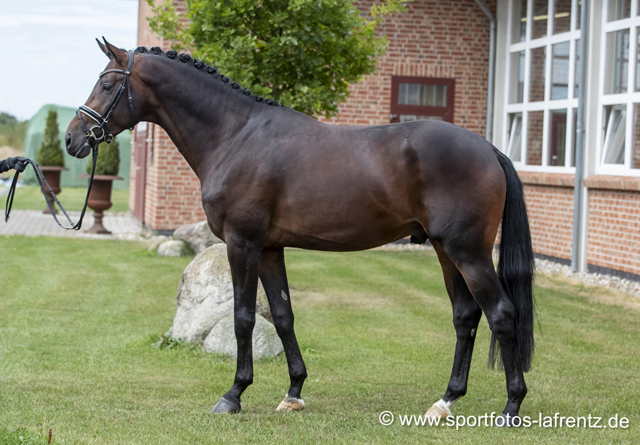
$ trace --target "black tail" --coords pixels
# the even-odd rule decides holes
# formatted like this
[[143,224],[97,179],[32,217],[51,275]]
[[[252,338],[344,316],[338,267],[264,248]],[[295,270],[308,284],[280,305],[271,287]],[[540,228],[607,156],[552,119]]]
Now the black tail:
[[[499,260],[497,271],[501,283],[516,312],[516,331],[520,362],[524,372],[529,371],[534,350],[534,340],[533,329],[534,325],[533,274],[535,266],[529,225],[522,183],[510,159],[499,150],[495,149],[498,160],[505,173],[507,186],[506,199],[503,213]],[[496,338],[492,334],[488,364],[492,369],[495,364],[499,348]]]

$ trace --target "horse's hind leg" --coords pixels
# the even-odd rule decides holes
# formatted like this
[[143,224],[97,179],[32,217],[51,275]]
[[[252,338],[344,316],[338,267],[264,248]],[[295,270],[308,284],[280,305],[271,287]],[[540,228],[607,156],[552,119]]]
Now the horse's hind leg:
[[446,287],[453,308],[453,323],[456,331],[457,339],[453,366],[449,383],[444,396],[427,411],[427,416],[437,418],[451,415],[450,408],[458,399],[466,394],[468,377],[476,335],[477,327],[482,315],[481,309],[472,296],[462,275],[453,263],[446,255],[437,241],[431,241],[437,253],[443,272]]
[[262,255],[260,267],[260,277],[268,299],[275,327],[284,347],[288,365],[291,384],[286,396],[282,403],[278,406],[277,410],[295,411],[302,410],[305,406],[301,396],[301,390],[307,375],[306,368],[304,364],[294,331],[294,317],[291,305],[290,296],[285,266],[283,249],[265,250]]
[[487,247],[487,252],[478,252],[478,247],[462,249],[458,246],[443,243],[443,249],[461,273],[472,295],[481,308],[486,317],[491,330],[499,342],[506,378],[508,401],[503,413],[503,425],[511,425],[511,419],[518,416],[519,409],[527,391],[521,362],[519,357],[516,333],[516,312],[514,306],[505,293],[494,268],[491,256],[491,249]]

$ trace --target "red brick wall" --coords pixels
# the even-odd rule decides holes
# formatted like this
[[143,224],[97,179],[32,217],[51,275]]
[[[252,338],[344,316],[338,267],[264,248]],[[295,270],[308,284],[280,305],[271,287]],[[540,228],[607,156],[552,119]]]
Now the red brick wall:
[[587,256],[589,264],[615,269],[635,274],[640,276],[640,178],[595,176],[584,181],[589,188],[589,220],[588,251]]
[[145,222],[156,230],[172,230],[184,224],[189,224],[206,219],[202,209],[199,180],[167,135],[159,126],[155,125],[154,132],[153,153],[149,160],[149,167],[147,173],[147,186],[145,208]]
[[526,165],[542,165],[543,128],[544,118],[544,111],[530,111],[528,114],[528,125],[527,134]]
[[573,176],[564,174],[519,172],[521,179],[525,185],[525,195],[531,230],[533,247],[536,253],[564,259],[571,259],[571,253],[573,226]]
[[[583,182],[589,189],[589,216],[587,250],[587,260],[588,264],[640,275],[640,177],[592,176]],[[536,253],[569,260],[571,256],[573,225],[573,174],[518,172],[525,186],[525,195],[531,228],[533,246]]]
[[[197,222],[206,219],[202,209],[199,180],[165,132],[157,125],[149,124],[148,131],[148,139],[153,133],[153,143],[148,145],[146,190],[145,195],[145,212],[144,221],[146,225],[156,230],[173,230],[182,225]],[[170,49],[170,45],[162,41],[150,31],[146,18],[152,13],[146,2],[140,2],[139,13],[138,38],[138,46],[160,46],[164,51]],[[132,164],[130,190],[130,209],[133,210],[135,203],[135,153],[132,149]],[[178,12],[184,14],[185,10],[185,0],[173,0]]]
[[[378,60],[376,74],[367,76],[359,83],[350,87],[350,96],[347,101],[339,106],[339,116],[327,122],[345,125],[385,124],[390,122],[391,75],[455,78],[454,123],[483,135],[485,134],[489,45],[489,22],[475,2],[470,0],[417,0],[407,4],[407,12],[386,18],[379,29],[379,35],[386,35],[389,41],[387,53]],[[374,0],[362,0],[356,3],[360,10],[368,13]],[[488,0],[487,5],[495,15],[496,0]]]

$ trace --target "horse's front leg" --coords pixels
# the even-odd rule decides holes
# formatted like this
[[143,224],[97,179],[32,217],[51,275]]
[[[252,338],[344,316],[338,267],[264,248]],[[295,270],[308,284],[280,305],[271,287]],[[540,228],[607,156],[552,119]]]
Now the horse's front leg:
[[240,398],[245,389],[253,383],[252,335],[255,322],[256,297],[262,247],[261,243],[252,242],[242,238],[234,237],[227,237],[227,252],[230,265],[234,291],[234,321],[237,344],[237,365],[235,379],[232,387],[213,408],[212,413],[238,413],[241,409],[241,403]]

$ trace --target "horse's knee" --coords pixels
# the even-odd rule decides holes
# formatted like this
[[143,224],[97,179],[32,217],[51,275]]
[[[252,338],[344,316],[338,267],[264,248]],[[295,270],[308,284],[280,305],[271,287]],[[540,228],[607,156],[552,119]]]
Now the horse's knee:
[[251,338],[252,334],[255,324],[255,313],[251,313],[246,310],[241,310],[235,314],[234,319],[234,328],[237,339],[244,339]]
[[273,321],[274,326],[276,329],[277,333],[281,336],[289,334],[293,332],[294,320],[293,314],[289,311],[285,310],[280,310],[272,308],[271,314]]

